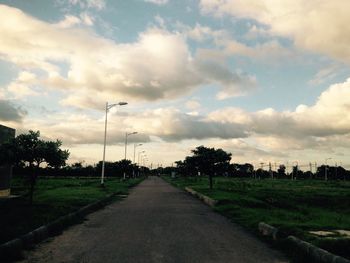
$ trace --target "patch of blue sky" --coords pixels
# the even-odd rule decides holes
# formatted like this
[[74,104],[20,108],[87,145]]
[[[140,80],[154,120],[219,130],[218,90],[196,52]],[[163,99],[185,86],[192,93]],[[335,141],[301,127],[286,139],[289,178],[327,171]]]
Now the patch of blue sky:
[[7,85],[8,84],[17,77],[18,73],[18,68],[11,63],[0,59],[0,73],[1,71],[0,78],[0,88]]
[[38,108],[42,107],[46,108],[51,111],[58,111],[62,110],[62,105],[58,102],[64,98],[63,92],[58,90],[48,89],[43,89],[47,91],[48,92],[42,92],[39,97],[34,95],[29,98],[24,99],[23,102],[28,109],[34,109],[33,114],[35,111],[36,113]]
[[33,0],[29,1],[17,0],[2,0],[1,3],[10,6],[20,9],[24,12],[42,20],[49,21],[55,21],[60,19],[61,17],[61,13],[57,11],[57,6],[55,5],[55,1],[51,1]]
[[[157,5],[138,0],[139,1],[117,1],[113,2],[113,6],[107,3],[107,7],[103,10],[99,11],[96,15],[101,17],[105,23],[100,23],[100,25],[96,25],[97,32],[102,35],[105,35],[106,26],[113,30],[115,34],[113,35],[107,35],[118,42],[125,43],[136,42],[139,34],[152,27],[162,27],[156,20],[155,17],[160,17],[165,21],[165,26],[169,26],[169,29],[173,28],[179,18],[175,15],[185,11],[186,5],[178,4],[176,0],[165,5]],[[195,24],[196,17],[190,16],[181,16],[181,22],[187,24]]]
[[[257,82],[257,90],[247,95],[242,97],[238,100],[234,98],[239,107],[249,110],[256,110],[272,106],[277,110],[292,110],[300,104],[313,105],[323,90],[327,89],[335,78],[331,78],[323,83],[311,88],[309,82],[321,67],[317,62],[319,58],[316,54],[304,55],[302,60],[296,59],[266,63],[266,60],[254,60],[252,61],[248,58],[237,56],[229,61],[231,69],[239,69],[248,74],[255,75]],[[338,72],[337,79],[341,82],[345,79],[350,70],[345,70],[340,75]]]
[[[242,100],[243,104],[239,106],[247,105],[243,108],[253,109],[256,110],[273,106],[274,110],[293,110],[301,103],[310,105],[315,101],[315,97],[308,96],[310,91],[307,87],[307,82],[309,78],[311,70],[309,67],[305,67],[296,69],[295,67],[287,66],[280,68],[272,67],[268,68],[262,65],[259,66],[255,65],[251,65],[250,70],[255,73],[258,87],[256,91]],[[283,74],[280,74],[282,70]]]

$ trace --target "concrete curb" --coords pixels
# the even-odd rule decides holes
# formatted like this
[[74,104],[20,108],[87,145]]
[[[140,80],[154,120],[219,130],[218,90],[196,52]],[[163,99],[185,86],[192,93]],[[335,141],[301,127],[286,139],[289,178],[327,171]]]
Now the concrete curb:
[[[312,262],[323,263],[350,263],[350,261],[340,256],[335,255],[325,250],[315,246],[305,241],[301,240],[294,236],[288,236],[286,239],[289,245],[302,253],[312,260]],[[264,236],[272,237],[275,241],[279,239],[278,232],[278,228],[274,227],[263,222],[260,222],[258,225],[259,232]]]
[[273,240],[277,240],[278,238],[278,229],[274,227],[263,222],[260,222],[258,225],[259,232],[264,236],[268,236],[272,237]]
[[32,247],[36,244],[41,242],[48,238],[48,237],[56,235],[62,231],[66,227],[71,225],[78,220],[84,218],[88,214],[97,210],[105,206],[116,194],[111,194],[105,198],[95,202],[87,205],[74,212],[68,214],[59,218],[48,224],[40,227],[18,238],[9,241],[5,243],[0,245],[0,259],[9,259],[21,257],[20,256],[23,249],[27,249]]
[[218,201],[211,198],[196,191],[189,187],[185,187],[185,190],[192,195],[203,201],[206,204],[211,207],[215,207],[218,203]]
[[350,260],[344,258],[333,254],[327,251],[317,247],[294,236],[288,236],[287,239],[288,242],[297,249],[299,250],[306,255],[315,262],[324,263],[350,263]]

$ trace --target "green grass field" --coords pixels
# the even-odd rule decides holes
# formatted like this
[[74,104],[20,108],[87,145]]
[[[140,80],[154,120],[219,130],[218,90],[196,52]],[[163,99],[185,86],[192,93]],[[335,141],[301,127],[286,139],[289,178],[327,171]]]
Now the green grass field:
[[[26,197],[10,200],[0,200],[0,244],[5,242],[18,236],[26,233],[40,226],[48,223],[59,217],[74,211],[88,204],[101,199],[113,193],[124,194],[128,194],[128,188],[139,183],[143,179],[130,179],[127,181],[121,181],[118,179],[106,179],[105,188],[99,186],[99,179],[54,178],[39,178],[34,194],[34,202],[31,207],[28,203],[28,197]],[[15,178],[12,181],[12,188],[11,193],[15,195],[25,195],[28,191],[28,187],[22,178]]]
[[350,244],[350,239],[343,238],[339,237],[335,238],[319,238],[313,235],[309,234],[309,231],[330,230],[350,230],[350,182],[338,181],[328,181],[306,180],[294,181],[281,179],[277,180],[268,179],[262,180],[227,178],[214,178],[214,190],[208,190],[208,178],[190,178],[180,177],[176,179],[171,179],[167,176],[165,179],[178,187],[183,188],[187,186],[210,197],[219,201],[216,210],[232,219],[234,221],[256,232],[258,223],[262,221],[279,228],[284,236],[291,235],[295,235],[302,239],[309,241],[334,253],[349,257],[350,255],[348,248]]

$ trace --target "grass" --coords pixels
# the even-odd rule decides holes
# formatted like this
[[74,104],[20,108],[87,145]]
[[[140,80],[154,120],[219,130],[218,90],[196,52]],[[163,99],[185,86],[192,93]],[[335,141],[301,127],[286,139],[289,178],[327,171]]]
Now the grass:
[[208,178],[189,178],[181,177],[174,179],[166,178],[166,180],[179,187],[183,188],[187,186],[212,198],[219,201],[216,210],[232,219],[234,221],[257,233],[258,223],[262,221],[279,228],[283,236],[293,235],[310,242],[334,253],[350,258],[350,253],[347,248],[350,244],[350,239],[343,238],[337,239],[323,238],[319,238],[309,234],[309,231],[327,230],[340,230],[338,229],[350,230],[350,182],[338,181],[332,181],[304,180],[294,181],[282,179],[273,180],[269,179],[261,180],[229,178],[214,178],[214,190],[208,190]]
[[108,179],[105,184],[104,188],[100,187],[100,183],[99,179],[56,178],[39,178],[34,194],[34,203],[31,207],[28,203],[28,197],[24,196],[28,192],[28,188],[22,178],[13,178],[11,193],[15,195],[24,195],[21,198],[6,200],[0,200],[0,244],[26,233],[40,226],[48,223],[59,217],[74,211],[88,204],[101,199],[113,193],[121,194],[128,194],[128,188],[139,183],[143,179],[130,179],[127,181],[122,181],[118,179]]

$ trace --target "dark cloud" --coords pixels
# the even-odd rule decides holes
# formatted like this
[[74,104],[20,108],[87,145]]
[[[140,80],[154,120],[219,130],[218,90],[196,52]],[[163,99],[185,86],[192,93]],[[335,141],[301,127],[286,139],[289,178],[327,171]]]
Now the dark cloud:
[[14,105],[14,104],[7,100],[0,100],[0,120],[3,121],[10,121],[21,122],[23,118],[27,113],[25,110],[20,107]]

